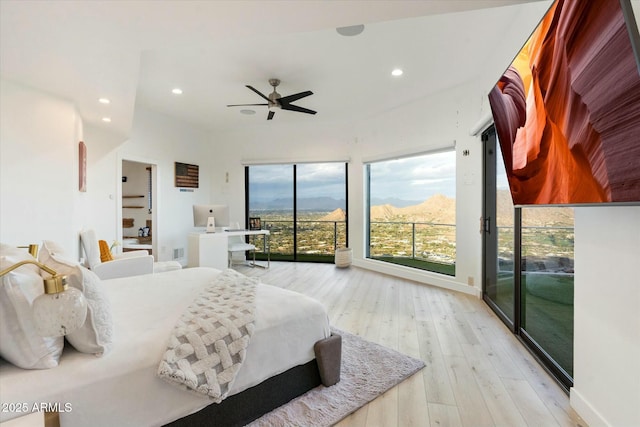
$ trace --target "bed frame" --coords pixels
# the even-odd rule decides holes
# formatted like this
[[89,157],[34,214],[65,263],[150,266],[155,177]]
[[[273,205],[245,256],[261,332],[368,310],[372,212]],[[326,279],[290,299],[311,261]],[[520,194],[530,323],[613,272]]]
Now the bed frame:
[[195,413],[179,419],[165,426],[169,427],[209,427],[213,426],[236,427],[244,426],[276,408],[285,404],[293,399],[322,384],[327,387],[334,385],[340,380],[341,357],[341,336],[333,333],[331,336],[316,343],[314,347],[315,359],[303,365],[296,366],[286,371],[242,392],[227,398],[218,404],[212,404]]

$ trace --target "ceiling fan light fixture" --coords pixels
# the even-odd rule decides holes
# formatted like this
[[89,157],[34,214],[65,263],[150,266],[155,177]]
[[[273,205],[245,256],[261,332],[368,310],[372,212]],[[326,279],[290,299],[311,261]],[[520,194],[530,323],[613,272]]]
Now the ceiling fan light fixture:
[[[268,106],[268,111],[267,120],[272,120],[275,114],[275,110],[286,110],[314,115],[318,112],[293,104],[293,102],[314,94],[309,90],[289,95],[283,97],[278,93],[276,92],[276,88],[280,83],[279,79],[272,78],[268,81],[273,88],[273,92],[267,96],[252,86],[250,85],[244,85],[267,102],[265,103],[243,104],[228,104],[227,107]],[[256,112],[245,108],[252,113],[241,111],[241,113],[248,114],[252,114]]]
[[360,25],[356,25],[341,27],[336,28],[336,30],[340,35],[349,37],[354,36],[356,36],[360,34],[364,31],[364,25],[362,24],[358,24]]

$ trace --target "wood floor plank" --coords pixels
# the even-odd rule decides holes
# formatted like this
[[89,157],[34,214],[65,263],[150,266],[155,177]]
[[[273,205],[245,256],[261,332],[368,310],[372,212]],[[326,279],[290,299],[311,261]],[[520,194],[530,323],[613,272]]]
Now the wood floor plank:
[[428,407],[426,399],[423,379],[422,374],[418,373],[403,381],[398,387],[398,425],[409,427],[413,426],[417,427],[428,426],[430,422],[429,421]]
[[253,277],[259,277],[262,282],[302,293],[317,299],[326,307],[332,325],[388,347],[424,360],[426,365],[424,369],[338,423],[337,427],[403,427],[412,425],[433,427],[484,426],[542,426],[583,427],[583,423],[570,408],[568,396],[546,372],[516,338],[481,300],[474,297],[354,267],[338,268],[330,264],[316,264],[272,262],[270,270],[235,265],[236,270]]
[[398,425],[398,414],[399,402],[398,391],[399,387],[394,387],[370,403],[368,407],[366,427],[379,427],[394,426]]
[[418,322],[418,333],[421,350],[421,357],[425,362],[425,367],[423,370],[426,394],[428,402],[450,405],[455,405],[456,403],[443,356],[441,352],[433,320],[427,320]]
[[435,403],[428,403],[428,407],[430,419],[430,427],[462,427],[462,422],[456,406],[452,405],[447,405]]

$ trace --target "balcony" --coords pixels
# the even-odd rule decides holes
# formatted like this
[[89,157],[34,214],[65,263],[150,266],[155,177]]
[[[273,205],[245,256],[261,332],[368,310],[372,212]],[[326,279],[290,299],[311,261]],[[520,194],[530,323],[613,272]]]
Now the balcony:
[[455,276],[456,242],[456,231],[455,224],[446,224],[419,222],[370,222],[370,237],[369,258],[447,275]]
[[[455,275],[455,225],[413,222],[371,222],[371,241],[369,258],[428,271],[432,271],[453,276]],[[346,245],[346,221],[332,221],[306,220],[297,222],[297,253],[295,259],[299,261],[318,262],[333,262],[335,249]],[[271,220],[262,218],[263,227],[270,231],[271,260],[294,260],[293,221],[281,220]],[[265,248],[258,243],[257,258],[267,257]]]
[[[262,218],[261,220],[264,228],[270,231],[269,241],[272,260],[293,260],[311,262],[333,262],[336,248],[347,246],[346,227],[346,221],[297,220],[296,235],[297,239],[296,243],[297,251],[294,258],[294,221],[282,220],[271,220]],[[258,242],[258,250],[255,254],[257,258],[266,258],[266,248]]]

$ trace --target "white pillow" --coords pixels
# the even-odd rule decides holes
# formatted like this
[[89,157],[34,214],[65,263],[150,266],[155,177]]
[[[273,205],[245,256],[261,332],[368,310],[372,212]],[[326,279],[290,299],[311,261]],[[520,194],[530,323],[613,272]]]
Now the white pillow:
[[[80,352],[93,354],[100,356],[110,351],[113,340],[113,324],[109,300],[102,288],[101,281],[96,274],[88,270],[76,262],[65,258],[62,249],[52,241],[44,241],[39,256],[40,262],[52,268],[59,274],[67,275],[67,285],[82,291],[88,303],[87,317],[83,326],[77,330],[66,335],[67,341]],[[49,273],[43,272],[43,277],[49,277]]]
[[[57,367],[64,345],[63,337],[41,337],[36,329],[31,309],[33,300],[44,292],[43,278],[36,272],[40,269],[34,265],[24,265],[3,276],[0,285],[0,356],[11,363],[21,368],[28,369],[45,369]],[[20,261],[34,258],[27,251],[7,245],[0,244],[0,269],[5,269]]]
[[80,233],[81,241],[86,257],[87,262],[87,266],[92,269],[101,264],[101,262],[98,240],[94,230],[90,229],[91,230],[85,230]]

